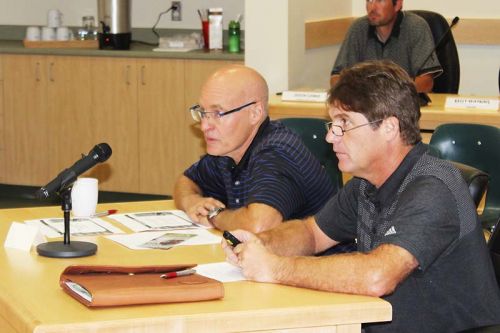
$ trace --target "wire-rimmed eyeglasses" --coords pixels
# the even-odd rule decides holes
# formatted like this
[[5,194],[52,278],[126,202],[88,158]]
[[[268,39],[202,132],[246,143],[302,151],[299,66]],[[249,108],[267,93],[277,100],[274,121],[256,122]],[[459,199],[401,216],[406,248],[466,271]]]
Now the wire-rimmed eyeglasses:
[[335,122],[331,122],[325,123],[325,126],[328,134],[331,130],[334,136],[343,136],[345,132],[347,132],[364,126],[376,123],[383,121],[383,119],[378,119],[380,120],[377,120],[362,124],[351,128],[345,129],[341,126],[332,124]]
[[190,108],[189,110],[193,119],[198,122],[199,122],[203,119],[219,119],[222,117],[241,110],[249,106],[258,103],[255,101],[253,101],[228,111],[205,111],[204,108],[199,105],[195,105]]

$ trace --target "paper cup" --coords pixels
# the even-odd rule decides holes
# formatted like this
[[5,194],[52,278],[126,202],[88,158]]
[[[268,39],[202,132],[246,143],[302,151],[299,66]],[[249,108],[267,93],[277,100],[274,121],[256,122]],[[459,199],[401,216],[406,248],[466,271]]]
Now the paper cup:
[[41,32],[39,27],[37,26],[31,26],[29,27],[28,28],[27,26],[25,39],[27,40],[34,41],[39,41],[41,38]]
[[79,178],[73,185],[71,193],[72,207],[72,211],[74,216],[79,217],[88,217],[94,215],[96,211],[96,207],[98,200],[98,180],[95,178]]
[[51,41],[56,40],[56,33],[55,28],[49,27],[43,27],[42,30],[41,39],[44,41]]
[[56,31],[56,39],[60,41],[66,41],[70,39],[70,31],[68,27],[58,27]]

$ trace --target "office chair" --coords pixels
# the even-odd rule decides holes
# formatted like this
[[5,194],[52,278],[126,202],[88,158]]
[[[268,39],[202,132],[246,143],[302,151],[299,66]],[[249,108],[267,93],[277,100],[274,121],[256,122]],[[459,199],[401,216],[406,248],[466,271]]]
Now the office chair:
[[[432,92],[439,93],[458,93],[460,78],[460,67],[458,54],[455,42],[451,30],[448,35],[443,40],[436,50],[437,57],[443,69],[443,73],[434,79],[434,83]],[[449,28],[449,24],[443,16],[434,12],[422,10],[410,10],[409,12],[416,14],[426,20],[431,30],[435,44],[444,36]]]
[[326,133],[325,120],[314,118],[286,118],[280,120],[283,124],[298,134],[302,139],[305,145],[319,161],[326,171],[332,180],[333,185],[336,187],[335,192],[343,186],[342,175],[338,167],[338,161],[332,149],[332,145],[326,142],[325,139]]
[[[471,166],[461,163],[453,161],[450,161],[460,172],[463,178],[468,186],[470,194],[475,204],[476,208],[478,207],[487,189],[489,181],[489,175],[482,171]],[[433,146],[427,145],[430,155],[441,158],[440,152]]]
[[483,227],[489,229],[496,223],[500,216],[500,129],[492,126],[475,124],[442,124],[436,128],[430,139],[430,145],[439,151],[441,158],[458,162],[472,166],[487,173],[490,177],[484,210],[480,217]]

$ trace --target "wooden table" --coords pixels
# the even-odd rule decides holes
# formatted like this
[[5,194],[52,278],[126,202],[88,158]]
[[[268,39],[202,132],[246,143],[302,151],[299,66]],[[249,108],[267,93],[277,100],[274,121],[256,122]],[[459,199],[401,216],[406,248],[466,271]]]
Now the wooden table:
[[[428,94],[432,101],[430,105],[421,108],[421,113],[420,126],[423,131],[432,131],[439,125],[445,123],[473,123],[489,125],[500,127],[500,112],[496,111],[445,109],[444,107],[447,96],[455,96],[457,95],[437,94]],[[322,103],[300,102],[282,102],[280,96],[271,96],[269,104],[269,113],[271,118],[276,119],[290,117],[308,117],[330,119],[328,114],[326,105]]]
[[[57,259],[38,256],[34,250],[30,253],[2,247],[0,251],[0,332],[206,332],[254,331],[319,332],[360,332],[362,322],[390,321],[392,315],[391,304],[378,298],[324,292],[278,285],[244,281],[225,284],[225,297],[221,300],[202,302],[92,309],[87,308],[64,293],[58,284],[59,275],[67,265],[84,264],[142,265],[219,262],[224,260],[220,245],[190,246],[180,246],[167,251],[157,250],[133,251],[102,237],[90,239],[98,244],[98,253],[91,257],[67,259]],[[37,208],[9,209],[0,210],[0,240],[3,244],[11,222],[46,217],[61,216],[60,207],[39,207]],[[121,212],[168,209],[174,208],[172,201],[152,201],[136,203],[101,204],[98,210],[117,209]]]

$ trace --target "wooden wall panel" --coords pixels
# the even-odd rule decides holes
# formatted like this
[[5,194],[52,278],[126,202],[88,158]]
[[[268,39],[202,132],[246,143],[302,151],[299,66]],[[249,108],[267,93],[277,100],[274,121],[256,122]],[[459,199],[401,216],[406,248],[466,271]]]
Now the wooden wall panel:
[[[350,25],[354,21],[354,17],[338,18],[310,21],[305,22],[305,48],[308,49],[326,46],[341,44]],[[460,20],[458,24],[453,29],[453,34],[457,44],[495,45],[500,45],[500,19],[471,19],[465,18]],[[447,20],[451,23],[451,18]]]

